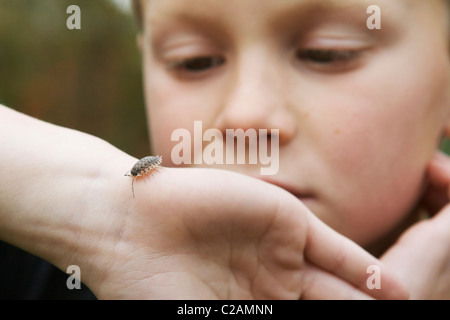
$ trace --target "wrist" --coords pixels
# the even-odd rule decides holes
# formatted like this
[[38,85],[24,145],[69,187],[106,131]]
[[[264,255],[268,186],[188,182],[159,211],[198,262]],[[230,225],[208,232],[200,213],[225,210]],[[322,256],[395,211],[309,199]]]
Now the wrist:
[[70,211],[68,224],[65,228],[67,232],[64,241],[57,241],[60,247],[52,261],[56,266],[65,271],[69,265],[76,265],[80,267],[82,281],[96,294],[103,281],[108,275],[108,271],[117,259],[117,244],[119,243],[126,225],[127,217],[132,200],[130,180],[124,177],[124,173],[135,163],[136,159],[124,153],[102,140],[97,149],[93,150],[91,165],[87,169],[79,188],[79,197]]
[[136,160],[102,140],[87,134],[49,124],[0,106],[0,167],[7,168],[0,177],[0,239],[47,260],[64,271],[72,264],[78,265],[82,272],[82,281],[90,286],[95,286],[95,281],[108,266],[114,253],[114,243],[120,234],[121,224],[127,211],[127,204],[131,199],[129,180],[122,176],[134,164]]

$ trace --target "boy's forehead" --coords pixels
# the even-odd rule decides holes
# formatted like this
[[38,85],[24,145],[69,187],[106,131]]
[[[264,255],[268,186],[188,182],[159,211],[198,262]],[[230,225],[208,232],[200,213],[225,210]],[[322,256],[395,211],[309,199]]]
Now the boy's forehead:
[[[371,5],[377,5],[385,7],[402,6],[410,6],[418,0],[323,0],[278,0],[274,1],[260,0],[228,0],[226,1],[220,0],[145,0],[150,10],[146,11],[155,19],[156,15],[165,14],[176,14],[181,16],[200,15],[208,16],[219,15],[224,16],[231,11],[238,11],[247,14],[247,18],[252,18],[248,14],[254,14],[264,12],[273,15],[281,13],[303,10],[309,10],[324,9],[328,10],[345,9],[366,8]],[[430,2],[435,0],[426,0]]]
[[440,0],[308,0],[182,0],[144,0],[145,6],[144,25],[154,31],[150,33],[159,34],[158,38],[164,38],[164,34],[175,25],[189,25],[212,33],[217,32],[239,34],[246,30],[264,28],[271,30],[285,30],[298,27],[300,23],[305,26],[326,19],[331,22],[330,17],[336,17],[364,27],[367,19],[367,8],[372,5],[378,5],[382,10],[384,25],[401,24],[407,24],[409,19],[404,15],[409,15],[416,4],[432,3]]
[[241,27],[250,28],[254,26],[264,26],[270,29],[274,26],[282,26],[287,29],[300,23],[307,24],[326,15],[337,15],[358,24],[364,24],[367,18],[367,8],[372,5],[377,5],[381,8],[385,25],[410,23],[405,15],[410,15],[412,9],[417,4],[423,5],[442,0],[314,0],[188,0],[144,0],[145,6],[144,25],[151,28],[159,26],[163,27],[173,23],[180,24],[186,23],[214,33],[214,28],[226,28],[228,32],[238,32]]

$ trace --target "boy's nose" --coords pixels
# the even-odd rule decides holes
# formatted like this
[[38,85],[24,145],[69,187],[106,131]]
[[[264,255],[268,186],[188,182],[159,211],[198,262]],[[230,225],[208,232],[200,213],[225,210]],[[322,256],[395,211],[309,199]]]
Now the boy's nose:
[[245,130],[252,128],[256,130],[263,129],[279,129],[279,134],[280,144],[286,143],[294,136],[296,129],[296,124],[294,116],[287,103],[282,80],[281,75],[278,74],[274,68],[265,68],[266,64],[256,63],[254,61],[248,63],[235,72],[234,77],[230,82],[229,90],[225,99],[220,113],[217,119],[217,126],[223,130],[228,129],[241,129]]

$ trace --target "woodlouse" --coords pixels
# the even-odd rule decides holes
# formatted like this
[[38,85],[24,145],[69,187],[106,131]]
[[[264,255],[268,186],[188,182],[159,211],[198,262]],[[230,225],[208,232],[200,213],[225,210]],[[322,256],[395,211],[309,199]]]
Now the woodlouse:
[[125,176],[131,176],[133,177],[132,182],[132,189],[133,197],[135,197],[134,194],[134,179],[138,177],[143,176],[149,173],[150,173],[155,169],[162,163],[162,156],[156,155],[158,156],[148,156],[141,159],[131,168],[131,170],[126,173]]

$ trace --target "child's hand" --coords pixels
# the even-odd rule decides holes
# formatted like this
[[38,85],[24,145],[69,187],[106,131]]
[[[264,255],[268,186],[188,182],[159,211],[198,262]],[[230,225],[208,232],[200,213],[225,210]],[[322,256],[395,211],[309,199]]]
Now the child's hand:
[[371,265],[381,265],[379,261],[352,242],[329,228],[312,214],[300,201],[284,190],[270,184],[238,174],[212,169],[181,169],[161,168],[158,172],[142,181],[135,182],[135,199],[131,193],[131,181],[129,193],[130,206],[115,250],[116,254],[101,282],[92,287],[99,298],[222,299],[323,299],[408,298],[407,294],[394,278],[387,268],[381,267],[381,289],[368,290],[366,283],[368,278],[367,268]]
[[130,178],[122,176],[137,160],[95,137],[40,121],[0,106],[0,167],[5,168],[0,176],[0,239],[23,249],[49,261],[64,271],[71,265],[79,266],[81,280],[91,288],[98,298],[159,298],[174,299],[219,298],[338,299],[375,297],[380,298],[407,298],[403,288],[384,266],[381,270],[381,290],[367,288],[367,267],[381,263],[349,240],[330,229],[310,212],[299,200],[286,191],[273,185],[235,173],[210,169],[179,169],[163,168],[148,178],[135,181],[133,199]]
[[401,238],[384,256],[382,260],[397,271],[410,291],[412,299],[450,299],[450,207],[449,203],[450,193],[450,157],[438,152],[433,158],[428,166],[429,186],[424,198],[424,204],[429,212],[435,215],[431,218],[417,223],[404,233]]

